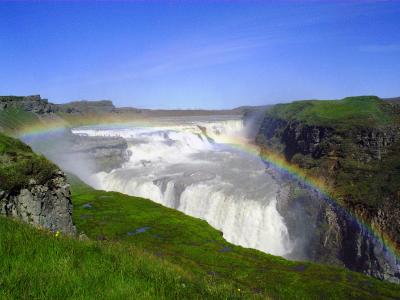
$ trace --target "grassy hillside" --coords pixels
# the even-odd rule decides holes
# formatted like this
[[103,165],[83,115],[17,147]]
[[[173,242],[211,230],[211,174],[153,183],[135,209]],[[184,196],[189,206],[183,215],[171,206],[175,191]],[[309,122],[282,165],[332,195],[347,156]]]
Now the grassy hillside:
[[9,192],[15,191],[27,186],[30,180],[34,179],[36,183],[41,184],[45,182],[53,176],[53,175],[58,169],[55,165],[43,157],[32,152],[31,148],[20,141],[0,133],[0,189]]
[[32,112],[28,112],[18,108],[8,108],[10,109],[0,110],[0,131],[7,132],[12,134],[17,133],[18,129],[25,127],[25,126],[39,123],[40,121],[37,115]]
[[[0,299],[211,299],[390,299],[397,299],[400,295],[400,287],[342,269],[308,263],[292,262],[256,251],[235,246],[224,241],[219,232],[213,229],[203,221],[186,216],[176,211],[163,207],[144,199],[93,190],[75,181],[73,190],[77,224],[80,230],[85,229],[92,241],[79,240],[36,229],[11,219],[0,217]],[[147,226],[148,230],[136,230]]]
[[[315,158],[313,153],[303,153],[300,149],[289,158],[291,162],[300,166],[312,177],[325,179],[338,199],[344,199],[349,202],[360,202],[372,207],[377,207],[382,204],[382,200],[395,195],[399,195],[400,177],[400,141],[390,137],[398,131],[400,120],[399,110],[388,101],[384,101],[375,96],[361,96],[359,97],[350,97],[340,100],[319,100],[301,101],[285,104],[278,104],[267,112],[267,116],[273,119],[279,119],[289,121],[298,121],[302,124],[297,126],[297,132],[301,131],[305,125],[314,125],[332,128],[332,135],[323,137],[310,143],[319,143],[319,147],[324,154]],[[306,141],[314,134],[310,128],[308,135],[300,136],[297,142],[289,141],[283,133],[288,127],[276,129],[273,137],[264,144],[281,152],[294,149],[308,142]],[[359,137],[363,131],[371,133],[368,135],[364,133],[364,139],[370,139],[369,146],[360,147],[361,141]],[[373,153],[379,153],[380,158],[373,157]]]
[[240,296],[252,297],[294,299],[322,298],[327,299],[350,299],[354,298],[373,299],[395,298],[400,296],[400,287],[379,281],[344,269],[302,262],[293,262],[254,250],[232,245],[224,240],[220,232],[214,229],[204,221],[187,216],[178,211],[166,208],[148,200],[112,192],[96,191],[72,178],[72,189],[74,208],[74,218],[78,231],[84,231],[92,240],[98,240],[102,243],[121,243],[121,245],[134,245],[139,248],[181,268],[195,278],[202,278],[210,284],[222,284],[232,288],[231,293],[240,290]]
[[90,241],[80,241],[64,237],[58,237],[47,232],[42,232],[29,226],[0,216],[0,299],[201,299],[205,298],[214,299],[238,298],[240,294],[231,287],[209,283],[198,277],[194,277],[183,270],[179,266],[171,264],[144,251],[139,247],[131,245],[115,243],[101,243]]
[[339,100],[317,100],[299,101],[288,104],[281,104],[275,105],[272,109],[268,111],[268,114],[276,118],[287,120],[296,120],[303,121],[310,125],[330,126],[345,129],[355,125],[360,126],[379,126],[389,124],[393,122],[394,116],[386,111],[389,104],[375,96],[362,96],[360,97],[350,97]]

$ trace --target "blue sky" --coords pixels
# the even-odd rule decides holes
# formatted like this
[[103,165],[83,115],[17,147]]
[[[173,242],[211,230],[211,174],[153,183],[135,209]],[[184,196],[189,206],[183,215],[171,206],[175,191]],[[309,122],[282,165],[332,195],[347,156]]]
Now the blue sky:
[[400,96],[400,2],[392,1],[307,1],[195,1],[83,2],[0,2],[0,95],[16,95],[39,94],[57,103],[81,99],[112,99],[116,105],[155,108],[228,108],[244,105],[256,105],[303,99],[334,99],[350,95],[373,94],[383,97]]

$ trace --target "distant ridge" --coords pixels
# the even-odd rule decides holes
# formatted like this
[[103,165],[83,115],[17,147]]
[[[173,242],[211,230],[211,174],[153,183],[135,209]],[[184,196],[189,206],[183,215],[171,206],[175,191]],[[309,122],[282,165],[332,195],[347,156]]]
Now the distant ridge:
[[39,95],[33,95],[31,96],[0,96],[0,111],[10,108],[20,109],[24,111],[31,112],[38,114],[61,113],[74,115],[75,114],[118,114],[129,115],[134,114],[135,116],[150,117],[176,116],[229,115],[240,115],[246,112],[264,108],[264,106],[244,106],[232,109],[219,110],[197,109],[146,109],[131,107],[116,107],[111,100],[82,100],[74,101],[62,104],[49,103],[47,99],[43,98]]

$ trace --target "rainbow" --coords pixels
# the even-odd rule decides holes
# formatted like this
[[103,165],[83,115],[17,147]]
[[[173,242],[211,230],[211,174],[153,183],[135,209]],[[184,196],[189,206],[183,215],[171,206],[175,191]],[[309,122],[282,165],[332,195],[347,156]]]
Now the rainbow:
[[[261,148],[247,140],[238,138],[226,137],[223,140],[224,144],[261,159],[270,168],[298,182],[303,186],[315,192],[325,201],[346,215],[346,217],[357,225],[368,238],[373,241],[374,245],[381,246],[382,251],[386,258],[394,258],[400,262],[400,250],[394,241],[391,240],[389,236],[370,225],[360,217],[354,214],[342,204],[341,198],[335,197],[333,189],[328,186],[324,180],[309,175],[302,169],[296,165],[287,161],[284,156],[269,149],[265,148]],[[112,126],[117,128],[130,126],[135,127],[160,127],[160,123],[155,120],[142,118],[133,120],[127,118],[123,119],[119,118],[103,116],[100,118],[97,116],[87,116],[79,118],[75,118],[72,122],[68,122],[61,118],[49,119],[43,119],[39,122],[22,126],[14,135],[23,139],[57,132],[74,127],[71,124],[83,125]]]

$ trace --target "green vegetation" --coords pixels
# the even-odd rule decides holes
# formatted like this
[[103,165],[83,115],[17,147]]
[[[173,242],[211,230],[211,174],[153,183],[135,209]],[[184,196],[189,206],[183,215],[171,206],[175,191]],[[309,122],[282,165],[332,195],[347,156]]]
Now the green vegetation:
[[[371,207],[380,207],[386,198],[400,196],[400,141],[397,141],[384,155],[383,160],[372,160],[368,162],[361,162],[355,157],[347,155],[339,160],[341,166],[340,170],[336,175],[336,193],[339,197],[344,198],[349,202],[361,202],[366,204]],[[353,153],[357,153],[355,149]],[[398,201],[398,198],[393,201]]]
[[359,97],[350,97],[339,100],[316,100],[298,101],[288,104],[279,104],[274,106],[267,112],[270,116],[286,120],[297,120],[302,121],[309,125],[333,126],[332,127],[345,129],[354,126],[377,126],[390,124],[393,120],[394,116],[387,112],[386,106],[390,105],[379,98],[375,96],[361,96]]
[[31,148],[18,140],[7,136],[0,133],[0,188],[8,192],[13,192],[29,185],[29,180],[34,179],[38,184],[42,184],[51,178],[57,170],[57,167],[42,156],[32,152]]
[[27,225],[0,216],[0,299],[202,299],[206,298],[213,299],[239,298],[240,293],[229,286],[209,283],[204,279],[192,276],[180,268],[150,254],[132,245],[116,243],[101,243],[90,241],[80,241],[65,237],[55,237],[54,233],[42,232]]
[[29,112],[16,108],[8,108],[10,109],[0,110],[0,131],[7,132],[11,134],[17,133],[17,130],[22,128],[28,125],[33,125],[39,123],[40,121],[36,114]]
[[[302,168],[312,177],[325,179],[332,188],[332,193],[336,198],[348,203],[352,202],[365,204],[371,207],[380,207],[384,200],[399,194],[400,178],[400,141],[393,141],[390,146],[377,144],[383,142],[382,131],[387,139],[398,130],[400,122],[398,110],[390,102],[382,100],[375,96],[361,96],[359,97],[349,97],[342,100],[319,100],[299,101],[287,104],[278,104],[266,113],[272,118],[301,122],[299,129],[303,128],[302,125],[315,125],[333,128],[333,134],[320,140],[318,148],[326,154],[318,158],[312,157],[311,153],[304,154],[296,153],[290,158],[291,162]],[[263,140],[264,144],[280,152],[284,152],[287,146],[282,141],[282,129],[281,127],[274,137],[269,140]],[[370,141],[371,145],[362,151],[357,136],[361,134],[362,130],[366,132],[379,131],[380,136]],[[370,158],[373,151],[380,152],[381,158]]]
[[99,240],[101,244],[119,243],[123,245],[137,247],[160,258],[164,261],[178,266],[193,278],[201,278],[211,285],[223,285],[230,288],[232,292],[240,288],[240,295],[247,297],[265,297],[289,299],[308,299],[312,298],[339,299],[364,298],[362,299],[397,298],[400,294],[400,287],[373,279],[360,274],[331,266],[326,266],[303,262],[293,262],[257,251],[233,245],[225,241],[220,232],[214,229],[204,221],[187,216],[178,211],[166,208],[148,200],[112,192],[97,191],[83,184],[75,178],[71,178],[74,209],[74,220],[78,230],[83,232],[94,240]]
[[[79,230],[84,230],[91,239],[87,241],[56,235],[4,217],[0,218],[0,299],[146,299],[269,299],[323,299],[394,299],[400,296],[400,287],[339,268],[302,262],[292,262],[256,251],[235,246],[226,242],[218,231],[210,227],[206,222],[186,216],[177,211],[163,207],[148,200],[115,193],[96,191],[73,179],[73,197],[75,205],[75,218]],[[140,228],[149,228],[145,231],[136,230]]]
[[[377,280],[358,273],[335,267],[304,262],[293,262],[255,250],[242,248],[226,242],[219,231],[215,230],[204,221],[187,216],[178,211],[166,208],[148,200],[112,192],[97,191],[84,184],[75,177],[70,176],[74,209],[74,221],[79,232],[85,233],[91,240],[79,240],[64,236],[58,236],[0,216],[0,299],[187,299],[233,299],[237,298],[308,299],[400,299],[400,286]],[[30,178],[42,184],[52,177],[57,168],[43,157],[33,153],[29,147],[17,140],[0,134],[0,188],[7,191],[15,191],[29,184]],[[22,114],[13,119],[12,112],[1,113],[16,123],[7,123],[0,114],[1,128],[15,129],[23,123],[35,121],[23,112],[15,110],[15,115]],[[307,159],[306,163],[315,168],[314,161]],[[339,119],[330,117],[329,122]],[[355,170],[354,166],[348,165],[350,169]]]

